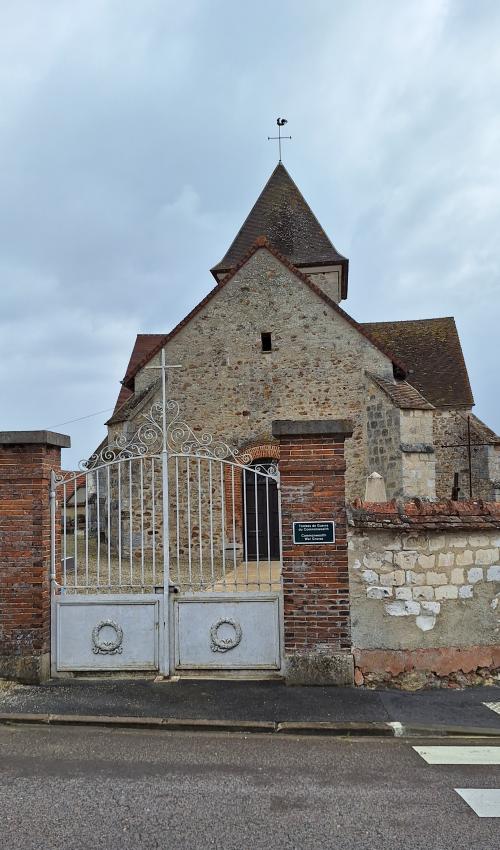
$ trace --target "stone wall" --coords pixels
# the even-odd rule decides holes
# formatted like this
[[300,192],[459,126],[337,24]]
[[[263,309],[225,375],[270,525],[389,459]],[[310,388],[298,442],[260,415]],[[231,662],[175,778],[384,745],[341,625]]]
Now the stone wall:
[[400,422],[400,411],[376,385],[370,381],[368,389],[367,402],[367,433],[368,463],[369,473],[376,472],[382,476],[385,483],[387,496],[389,499],[402,497],[402,478]]
[[[460,499],[469,499],[469,484],[467,444],[467,411],[435,410],[433,420],[433,430],[436,455],[436,493],[438,499],[446,499],[451,497],[454,473],[459,472]],[[473,498],[488,500],[493,498],[492,482],[496,480],[495,462],[499,455],[495,447],[479,446],[472,448],[472,474]],[[472,442],[482,442],[481,437],[472,431]],[[457,448],[444,448],[455,444],[462,444]]]
[[[425,670],[425,659],[439,670],[437,659],[445,657],[451,673],[454,664],[459,665],[464,648],[500,648],[500,508],[499,504],[463,503],[426,504],[416,501],[398,507],[394,502],[381,505],[358,505],[349,511],[349,559],[353,645],[359,668],[358,678],[367,675],[389,677],[411,671],[417,658]],[[478,667],[482,666],[486,651],[478,650]],[[457,655],[454,663],[450,653]],[[467,663],[470,669],[470,650]]]
[[338,303],[342,300],[342,271],[341,266],[331,266],[327,267],[310,267],[301,269],[329,298]]
[[401,434],[403,499],[416,496],[433,500],[436,496],[435,475],[435,457],[433,445],[433,412],[428,410],[400,410]]
[[415,496],[430,499],[435,499],[435,458],[433,444],[432,410],[420,410],[398,409],[374,383],[370,381],[367,404],[367,436],[368,464],[370,471],[379,473],[384,479],[388,498],[406,498]]
[[[166,345],[167,363],[182,363],[182,370],[173,370],[169,375],[169,396],[181,401],[183,416],[200,433],[202,429],[222,437],[233,446],[272,442],[271,423],[272,419],[347,418],[354,420],[354,435],[346,444],[348,498],[363,496],[367,473],[366,404],[367,370],[392,379],[392,362],[266,249],[259,249],[231,280],[186,323]],[[144,368],[136,375],[135,390],[139,392],[157,378],[158,372]],[[261,332],[272,333],[272,352],[261,351]],[[147,365],[159,364],[159,355]]]

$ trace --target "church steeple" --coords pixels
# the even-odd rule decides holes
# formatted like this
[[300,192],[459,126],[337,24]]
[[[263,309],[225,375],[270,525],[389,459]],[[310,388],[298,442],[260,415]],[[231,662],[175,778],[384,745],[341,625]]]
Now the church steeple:
[[347,297],[348,259],[339,254],[321,226],[283,164],[279,162],[245,221],[222,260],[210,270],[218,282],[236,266],[258,237],[264,235],[273,247],[282,254],[294,265],[308,275],[326,291],[337,302]]

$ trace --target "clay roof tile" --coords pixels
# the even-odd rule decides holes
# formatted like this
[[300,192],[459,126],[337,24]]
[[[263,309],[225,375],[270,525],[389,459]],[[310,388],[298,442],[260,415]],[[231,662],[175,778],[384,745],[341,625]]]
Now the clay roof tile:
[[407,380],[436,408],[470,408],[474,402],[467,371],[455,322],[452,317],[440,318],[404,321],[363,323],[363,327],[382,344],[389,349],[408,366]]

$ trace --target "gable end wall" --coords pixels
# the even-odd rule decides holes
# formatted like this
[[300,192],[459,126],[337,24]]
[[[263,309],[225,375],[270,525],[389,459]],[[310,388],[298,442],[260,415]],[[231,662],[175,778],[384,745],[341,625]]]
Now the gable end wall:
[[[272,419],[349,418],[355,421],[354,437],[346,442],[348,499],[363,495],[367,472],[366,407],[366,370],[392,379],[392,363],[276,258],[266,251],[256,251],[244,266],[166,345],[168,362],[182,363],[183,369],[169,373],[170,396],[179,400],[186,421],[195,427],[218,435],[234,446],[240,447],[252,441],[270,441]],[[136,375],[135,388],[137,393],[154,380],[155,371],[143,369]],[[261,349],[261,335],[264,331],[272,333],[273,351],[264,354]],[[159,364],[159,354],[148,365]]]

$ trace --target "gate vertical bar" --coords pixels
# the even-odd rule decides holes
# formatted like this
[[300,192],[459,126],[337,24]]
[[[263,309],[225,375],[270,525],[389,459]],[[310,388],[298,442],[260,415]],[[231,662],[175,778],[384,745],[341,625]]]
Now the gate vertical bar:
[[170,675],[170,662],[169,627],[170,616],[169,605],[170,563],[169,514],[169,495],[168,462],[167,417],[166,369],[165,356],[165,348],[161,349],[162,399],[162,452],[161,457],[162,461],[163,521],[163,614],[164,624],[163,643],[164,651],[159,655],[163,660],[163,668],[159,671],[166,676]]

